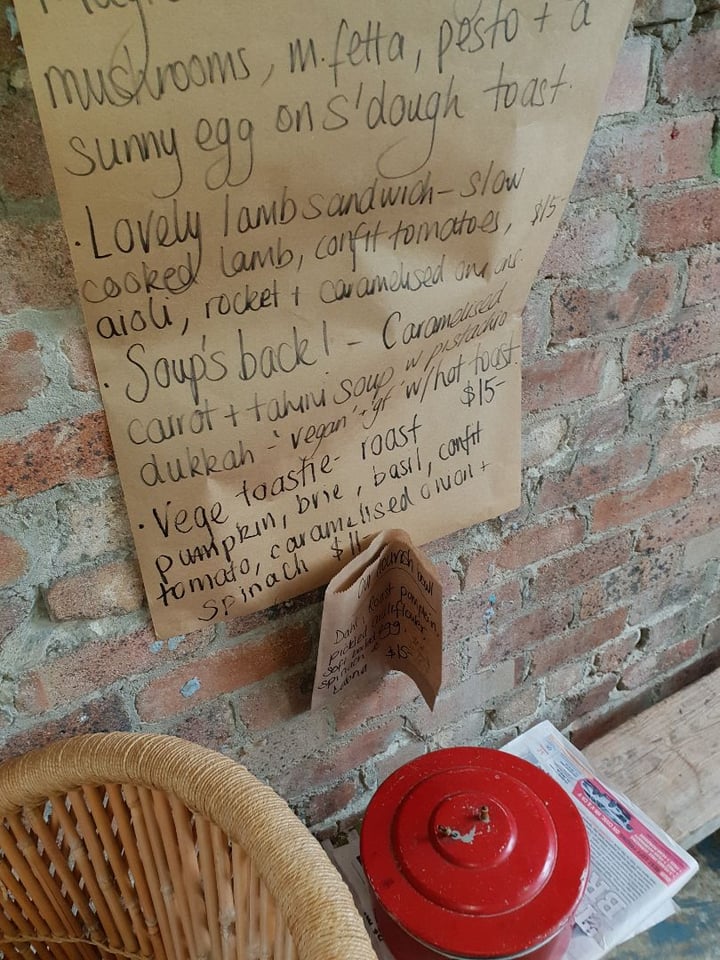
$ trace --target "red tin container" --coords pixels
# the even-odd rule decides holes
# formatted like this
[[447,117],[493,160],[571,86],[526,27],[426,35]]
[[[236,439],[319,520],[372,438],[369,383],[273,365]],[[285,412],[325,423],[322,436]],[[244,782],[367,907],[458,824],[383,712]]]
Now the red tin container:
[[367,809],[361,832],[361,859],[375,903],[377,924],[396,960],[438,960],[449,957],[477,960],[524,957],[533,960],[559,960],[569,943],[574,914],[584,891],[589,867],[589,849],[585,827],[571,799],[552,778],[526,761],[500,751],[465,746],[429,753],[401,767],[380,786]]

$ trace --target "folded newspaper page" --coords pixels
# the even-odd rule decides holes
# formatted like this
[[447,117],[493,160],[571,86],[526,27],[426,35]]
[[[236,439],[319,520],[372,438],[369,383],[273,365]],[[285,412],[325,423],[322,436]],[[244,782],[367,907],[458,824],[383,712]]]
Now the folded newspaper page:
[[604,783],[583,755],[550,722],[544,721],[512,741],[502,749],[535,764],[554,778],[573,798],[585,823],[591,850],[591,871],[587,889],[577,914],[567,960],[596,960],[606,954],[611,948],[653,925],[673,911],[672,898],[698,870],[697,862],[626,797]]
[[[674,912],[673,897],[698,870],[697,862],[627,798],[603,782],[582,754],[549,722],[545,721],[510,742],[503,749],[530,762],[544,770],[564,788],[576,803],[587,829],[591,851],[588,887],[575,918],[572,939],[564,960],[598,960],[619,944],[661,921]],[[359,835],[351,831],[346,845],[336,848],[327,840],[323,845],[348,885],[364,920],[379,960],[394,960],[375,923],[372,901],[359,856]]]

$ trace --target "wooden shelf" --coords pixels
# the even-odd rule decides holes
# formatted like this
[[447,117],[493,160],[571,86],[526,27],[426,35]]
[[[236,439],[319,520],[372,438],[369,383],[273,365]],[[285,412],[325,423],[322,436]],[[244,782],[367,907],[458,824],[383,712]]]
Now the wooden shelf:
[[720,668],[712,673],[652,707],[585,747],[583,752],[607,782],[624,793],[687,850],[720,827]]

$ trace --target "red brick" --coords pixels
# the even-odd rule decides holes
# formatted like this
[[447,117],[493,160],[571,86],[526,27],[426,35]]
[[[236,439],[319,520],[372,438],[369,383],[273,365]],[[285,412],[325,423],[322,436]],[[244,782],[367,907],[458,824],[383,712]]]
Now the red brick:
[[650,653],[658,652],[674,644],[683,634],[687,611],[684,607],[679,610],[670,610],[666,615],[655,618],[646,626],[642,627],[642,651]]
[[499,569],[516,570],[576,546],[582,542],[585,532],[585,523],[582,518],[568,511],[564,511],[551,517],[544,523],[520,528],[505,539],[497,553],[495,563]]
[[585,546],[562,559],[557,559],[541,566],[537,573],[532,586],[532,596],[535,601],[544,601],[556,594],[560,594],[574,587],[586,584],[596,577],[627,562],[632,553],[632,536],[628,531]]
[[61,739],[84,733],[127,731],[131,730],[131,722],[126,709],[120,697],[116,693],[90,701],[82,707],[69,714],[56,719],[44,720],[5,739],[0,746],[0,760],[5,760]]
[[658,655],[658,672],[662,674],[673,671],[679,666],[694,658],[700,651],[702,645],[700,637],[695,636],[687,638],[662,650]]
[[70,380],[72,387],[76,390],[86,392],[98,392],[99,388],[96,372],[85,328],[78,328],[63,339],[61,346],[70,366]]
[[6,599],[0,602],[0,644],[2,644],[11,634],[25,623],[30,617],[32,610],[32,604],[27,601],[22,601],[15,598],[11,599]]
[[9,335],[0,342],[0,414],[5,414],[26,409],[28,401],[41,393],[48,381],[44,371],[42,360],[35,336],[27,331],[19,331]]
[[646,557],[634,556],[630,562],[625,564],[619,569],[599,576],[584,589],[580,601],[580,616],[584,621],[597,616],[608,609],[626,601],[628,597],[634,596],[659,579],[666,582],[676,574],[677,555],[673,551],[669,556],[661,554],[656,556],[651,560]]
[[[649,588],[659,587],[661,591],[664,586],[677,582],[677,575],[680,551],[677,547],[645,556],[633,556],[630,562],[608,572],[599,572],[598,577],[589,583],[583,591],[580,606],[580,618],[589,619],[600,614],[609,608],[631,601],[634,613],[642,605],[635,602],[636,598],[644,596]],[[658,606],[652,613],[657,613]]]
[[671,671],[692,658],[700,651],[700,638],[694,637],[686,639],[659,653],[648,656],[628,666],[623,673],[621,681],[622,689],[633,690],[654,683],[661,674]]
[[35,432],[18,440],[0,441],[0,502],[25,498],[67,482],[108,476],[116,472],[104,413],[98,411],[70,420],[64,420],[48,424]]
[[459,593],[461,588],[459,576],[449,563],[440,561],[435,563],[433,571],[434,575],[440,583],[442,590],[442,595],[445,599],[455,596]]
[[526,413],[537,412],[595,395],[600,391],[605,364],[605,357],[602,350],[596,348],[567,351],[528,366],[523,372],[523,407]]
[[683,20],[693,17],[695,10],[694,0],[636,0],[633,16],[633,23],[641,25],[657,24]]
[[610,673],[618,673],[628,658],[636,651],[639,641],[639,634],[637,630],[632,633],[614,638],[602,644],[602,648],[597,653],[594,659],[594,668],[599,675]]
[[672,306],[677,282],[677,267],[671,263],[641,267],[628,276],[618,280],[617,285],[591,288],[565,287],[556,293],[552,301],[553,327],[553,342],[558,343],[577,338],[583,338],[608,332],[641,323],[666,314]]
[[690,189],[676,195],[670,195],[657,199],[648,198],[640,201],[638,207],[640,225],[638,247],[640,253],[650,255],[680,250],[690,247],[710,244],[720,240],[720,185]]
[[17,540],[0,532],[0,586],[5,586],[14,583],[27,572],[27,553]]
[[696,571],[681,572],[673,578],[660,579],[651,583],[648,589],[638,593],[630,598],[628,620],[631,625],[641,625],[656,615],[658,610],[679,605],[689,605],[698,600],[698,580]]
[[720,542],[720,490],[703,497],[697,496],[681,506],[662,517],[654,518],[652,522],[644,525],[640,532],[637,545],[639,551],[659,550],[673,543],[683,543],[714,528],[718,528],[718,538]]
[[[277,632],[213,654],[203,659],[191,662],[148,684],[137,697],[136,706],[142,720],[152,722],[174,714],[180,714],[195,708],[198,704],[249,685],[280,671],[303,663],[309,655],[311,646],[306,628],[302,626],[284,628]],[[198,680],[199,686],[196,692],[184,696],[182,692],[188,681]]]
[[487,666],[516,657],[552,636],[563,632],[572,621],[574,613],[572,601],[568,599],[561,599],[518,616],[506,623],[500,628],[491,630],[488,634],[480,637],[474,648],[470,650],[469,667],[471,673]]
[[639,519],[644,518],[679,503],[692,493],[694,478],[694,466],[690,464],[629,489],[614,492],[597,500],[593,507],[592,529],[596,532],[626,525]]
[[423,755],[428,749],[426,744],[414,740],[401,747],[396,751],[378,759],[375,763],[376,780],[379,785],[401,767]]
[[578,446],[582,446],[590,444],[601,444],[609,440],[620,441],[624,435],[629,422],[629,406],[627,396],[619,395],[606,402],[595,402],[578,411],[575,429],[575,441]]
[[617,262],[620,233],[619,219],[609,211],[594,210],[588,213],[566,213],[552,241],[539,272],[540,277],[556,277],[581,276]]
[[536,717],[540,706],[541,690],[539,685],[527,683],[502,700],[496,707],[493,713],[493,723],[499,727],[514,725],[519,725],[522,729],[526,729]]
[[422,701],[414,704],[410,716],[413,731],[423,737],[428,737],[449,726],[468,713],[475,713],[513,690],[518,684],[522,675],[522,661],[518,659],[509,659],[472,673],[470,677],[455,685],[444,685],[436,702],[434,712],[430,712]]
[[231,704],[222,700],[217,700],[203,706],[182,718],[172,718],[172,722],[165,724],[159,731],[193,742],[214,750],[223,750],[232,746],[238,735],[237,726]]
[[642,442],[627,442],[613,446],[611,451],[604,449],[582,449],[568,476],[555,479],[552,474],[543,480],[536,508],[540,512],[574,504],[632,482],[645,476],[652,452],[649,444]]
[[720,96],[720,29],[702,31],[686,36],[668,56],[664,65],[662,80],[662,94],[671,101],[687,98],[694,98],[702,100]]
[[718,346],[718,330],[720,326],[720,314],[718,302],[681,310],[677,315],[675,324],[671,327],[657,325],[654,329],[634,334],[629,338],[625,364],[625,375],[628,379],[653,374],[662,369],[703,359],[717,352]]
[[644,107],[646,100],[652,48],[650,38],[632,37],[624,41],[600,111],[604,115],[641,111]]
[[700,251],[690,257],[689,264],[687,288],[684,301],[686,306],[691,306],[717,298],[720,293],[720,254],[712,249]]
[[653,686],[652,690],[655,700],[663,699],[704,677],[720,666],[720,654],[716,651],[706,655],[700,654],[683,664],[669,675],[657,680]]
[[603,196],[612,192],[624,193],[660,184],[703,177],[708,174],[714,117],[710,112],[649,124],[613,127],[595,132],[573,191],[573,199]]
[[288,770],[271,779],[271,783],[280,794],[287,799],[301,796],[310,791],[333,784],[345,778],[353,771],[372,759],[376,761],[385,753],[401,732],[403,722],[399,719],[392,719],[373,729],[353,733],[351,737],[343,741],[336,741],[319,756],[308,757]]
[[[301,761],[309,764],[325,750],[331,742],[331,722],[326,710],[307,711],[300,716],[248,737],[238,758],[260,779],[271,780],[277,785],[280,777],[286,774],[294,776],[296,768]],[[305,792],[311,792],[309,783]]]
[[379,718],[393,713],[398,707],[410,704],[419,694],[418,689],[412,680],[403,673],[393,671],[379,680],[374,680],[370,689],[360,687],[353,693],[332,703],[331,710],[334,715],[337,733],[344,733],[359,726],[370,717]]
[[563,664],[545,676],[545,692],[547,701],[561,697],[565,698],[569,691],[584,681],[587,666],[582,660]]
[[224,630],[227,638],[241,638],[246,634],[258,629],[276,629],[288,620],[284,618],[276,619],[277,608],[270,608],[227,620],[224,624]]
[[76,298],[75,279],[62,224],[58,221],[31,224],[19,219],[0,219],[0,261],[3,269],[2,282],[0,286],[0,313],[10,314],[25,308],[60,308],[71,304]]
[[305,816],[307,823],[310,827],[320,824],[329,819],[337,817],[341,812],[352,803],[356,796],[358,787],[356,781],[351,778],[326,791],[311,798],[307,803]]
[[658,451],[658,460],[661,465],[665,466],[687,460],[704,451],[710,452],[715,448],[720,447],[720,411],[716,411],[694,419],[674,424],[665,434],[660,441]]
[[199,631],[190,635],[178,646],[162,644],[157,650],[152,629],[148,626],[129,635],[120,635],[112,638],[87,642],[72,651],[44,662],[42,667],[22,678],[18,695],[18,710],[31,714],[45,711],[73,701],[109,686],[121,679],[150,672],[166,663],[172,663],[183,659],[202,646],[207,640],[207,632]]
[[[487,629],[488,623],[484,617],[490,608],[493,614],[488,621],[496,624],[513,615],[513,611],[519,608],[521,601],[520,584],[516,579],[510,582],[490,585],[495,578],[492,557],[485,553],[472,559],[468,572],[465,590],[457,599],[445,604],[443,612],[443,625],[444,643],[446,647],[461,638],[477,635]],[[491,604],[490,597],[495,597],[495,602]],[[476,583],[482,589],[475,589]],[[483,585],[483,576],[487,579]]]
[[3,144],[0,153],[0,185],[6,196],[19,200],[43,198],[54,194],[55,190],[44,140],[32,98],[21,93],[10,96],[5,104],[0,105],[0,128],[3,132]]
[[299,673],[295,671],[285,676],[269,678],[266,682],[255,684],[236,698],[234,702],[235,711],[247,728],[252,732],[269,728],[293,718],[310,709],[313,682],[313,678],[303,667]]
[[562,724],[562,727],[605,706],[609,701],[617,686],[617,680],[613,677],[599,679],[595,685],[579,694],[571,695],[568,699]]
[[449,727],[445,728],[434,737],[433,742],[437,749],[453,747],[459,744],[482,745],[483,747],[498,748],[508,742],[518,732],[513,729],[509,731],[499,731],[488,725],[494,715],[492,711],[486,712],[481,710],[474,713],[469,714]]
[[616,638],[625,630],[627,610],[621,608],[599,619],[585,622],[577,628],[568,630],[553,638],[549,638],[537,644],[532,653],[532,670],[534,676],[542,676],[561,665],[582,657],[608,641]]
[[93,619],[132,612],[141,608],[144,602],[144,594],[137,563],[120,561],[60,579],[54,582],[47,591],[46,602],[51,619],[58,621]]

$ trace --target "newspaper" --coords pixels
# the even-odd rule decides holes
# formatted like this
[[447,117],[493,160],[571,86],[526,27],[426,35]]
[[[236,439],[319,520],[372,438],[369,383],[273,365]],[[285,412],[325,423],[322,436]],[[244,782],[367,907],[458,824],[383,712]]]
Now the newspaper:
[[627,798],[604,783],[580,751],[573,747],[550,722],[544,721],[510,742],[503,749],[536,765],[553,777],[571,796],[579,810],[587,830],[591,852],[590,875],[586,891],[577,913],[567,960],[597,960],[614,947],[671,914],[674,909],[672,898],[698,870],[698,863]]
[[[550,723],[545,721],[510,742],[503,749],[538,766],[555,779],[573,799],[585,823],[590,845],[590,874],[587,889],[576,914],[571,942],[564,960],[598,960],[619,944],[661,921],[675,911],[673,897],[697,871],[698,863],[627,798],[604,783],[582,754]],[[327,840],[323,845],[348,885],[361,913],[379,960],[394,960],[375,923],[372,900],[360,861],[358,833],[352,831],[345,846],[335,847]]]
[[395,960],[375,922],[373,902],[361,863],[359,852],[359,834],[353,830],[348,833],[348,844],[335,848],[330,840],[325,840],[322,844],[350,889],[358,909],[362,916],[378,960]]

